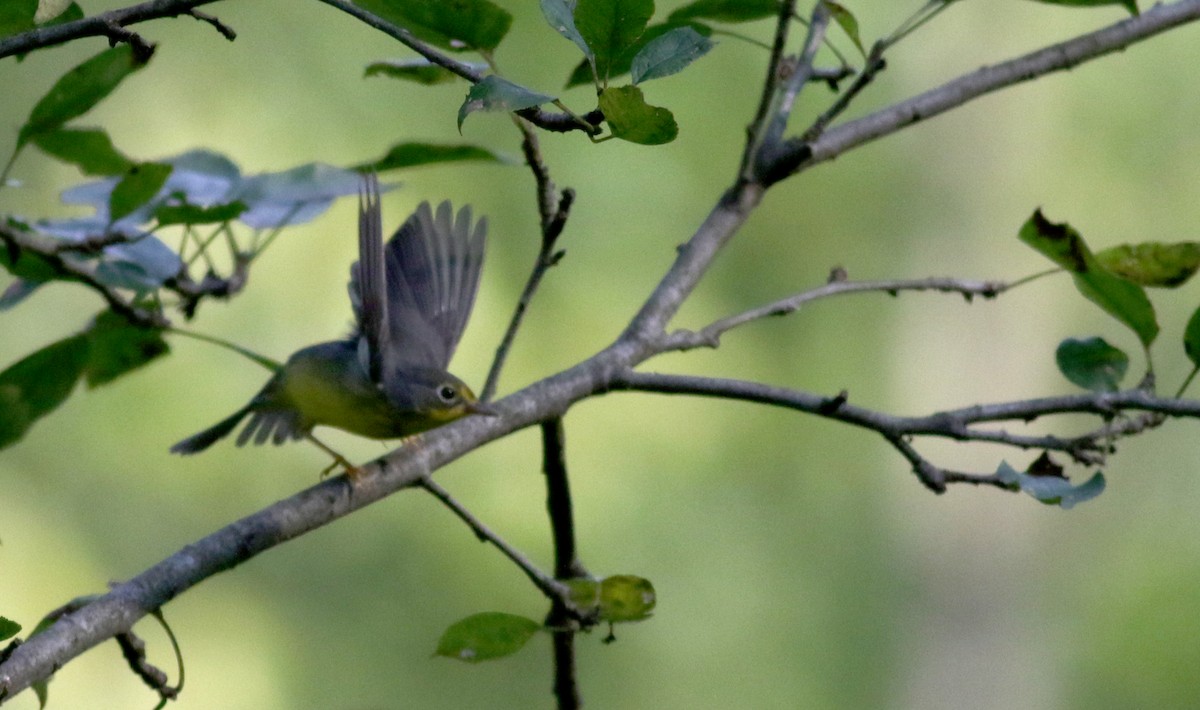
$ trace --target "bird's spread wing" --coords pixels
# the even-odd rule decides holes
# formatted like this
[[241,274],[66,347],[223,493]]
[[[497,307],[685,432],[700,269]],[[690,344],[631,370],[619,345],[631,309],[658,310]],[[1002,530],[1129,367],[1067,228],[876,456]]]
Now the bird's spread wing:
[[388,331],[388,300],[378,181],[374,173],[363,176],[359,199],[359,260],[351,267],[350,295],[354,309],[360,345],[360,357],[372,381],[381,382],[385,368]]
[[473,226],[470,207],[463,207],[455,216],[449,202],[442,202],[434,212],[427,203],[422,203],[389,241],[384,250],[387,276],[387,311],[388,323],[385,374],[404,368],[425,367],[445,370],[465,328],[477,291],[485,247],[486,219],[481,219]]

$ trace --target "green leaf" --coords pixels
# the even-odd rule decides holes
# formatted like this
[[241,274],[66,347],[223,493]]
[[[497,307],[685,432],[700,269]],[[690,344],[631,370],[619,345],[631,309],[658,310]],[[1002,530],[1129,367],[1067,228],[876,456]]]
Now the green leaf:
[[409,142],[393,145],[384,156],[374,161],[354,166],[353,170],[378,172],[434,164],[450,162],[475,161],[505,163],[511,161],[488,149],[471,145],[444,145],[425,143]]
[[458,113],[458,125],[460,133],[465,119],[469,114],[479,111],[517,111],[552,101],[556,98],[542,94],[494,75],[489,75],[471,87]]
[[11,620],[4,616],[0,616],[0,641],[4,641],[16,635],[22,629],[21,625],[16,622]]
[[578,0],[574,13],[575,27],[593,53],[596,72],[602,84],[606,84],[611,75],[611,69],[614,59],[634,44],[643,33],[654,10],[653,0]]
[[76,165],[86,175],[99,176],[118,175],[126,172],[133,167],[133,163],[116,149],[107,133],[101,129],[67,129],[61,128],[37,134],[32,140],[42,151],[65,162]]
[[[399,60],[385,60],[373,62],[367,66],[364,72],[364,77],[381,76],[411,81],[426,85],[432,85],[452,82],[460,77],[449,70],[422,58]],[[478,71],[486,70],[488,65],[476,63],[468,65]]]
[[520,650],[541,627],[537,622],[522,616],[498,612],[485,612],[472,615],[453,624],[444,632],[437,646],[436,655],[473,663],[508,656]]
[[163,329],[135,326],[110,310],[100,314],[87,332],[89,348],[88,360],[84,372],[88,388],[95,388],[128,373],[169,352],[169,346],[162,337]]
[[585,615],[600,605],[600,581],[589,578],[572,578],[563,581],[570,590],[570,599]]
[[1200,307],[1198,307],[1190,317],[1186,326],[1183,340],[1186,354],[1191,361],[1196,367],[1200,367]]
[[[15,277],[31,281],[42,282],[60,278],[58,270],[42,256],[31,250],[19,249],[12,245],[7,245],[0,244],[0,264]],[[28,230],[28,226],[22,225],[16,228]]]
[[[712,28],[706,25],[695,23],[680,24],[676,23],[668,23],[649,26],[638,40],[629,48],[613,59],[609,69],[609,77],[610,81],[630,72],[634,57],[648,44],[657,38],[670,31],[684,26],[689,27],[702,36],[710,38],[713,33]],[[566,84],[567,88],[593,83],[593,74],[590,66],[585,59],[576,66]]]
[[132,166],[114,187],[109,198],[109,219],[114,222],[128,215],[154,198],[163,187],[172,171],[172,165],[160,163],[140,163]]
[[392,23],[407,29],[418,38],[447,50],[458,51],[474,50],[489,51],[495,49],[508,32],[512,22],[511,14],[488,0],[355,0],[355,4]]
[[634,86],[625,86],[616,88],[606,89],[599,95],[599,107],[606,119],[614,136],[630,142],[646,145],[655,145],[667,143],[675,139],[678,133],[678,127],[671,112],[667,109],[646,104],[641,89]]
[[1090,7],[1108,5],[1120,5],[1127,9],[1133,15],[1139,15],[1139,10],[1136,0],[1036,0],[1046,4],[1086,7]]
[[642,620],[650,616],[656,604],[656,594],[650,580],[632,575],[614,575],[601,580],[599,593],[600,619],[610,622],[628,622]]
[[1124,352],[1098,337],[1082,339],[1066,339],[1061,342],[1056,351],[1056,361],[1060,370],[1069,381],[1087,390],[1101,392],[1112,392],[1117,390],[1128,368],[1129,358]]
[[1021,490],[1043,503],[1058,506],[1067,509],[1098,496],[1105,490],[1106,482],[1102,472],[1097,472],[1086,482],[1078,486],[1072,486],[1069,480],[1064,477],[1051,475],[1034,475],[1018,472],[1005,462],[1001,462],[996,474],[999,479],[1013,490]]
[[1176,287],[1188,281],[1200,267],[1200,243],[1194,242],[1167,243],[1148,242],[1132,245],[1120,245],[1097,252],[1094,256],[1102,266],[1115,275],[1143,286],[1154,287]]
[[35,27],[34,18],[38,5],[37,0],[6,0],[0,3],[0,37],[5,37],[31,30]]
[[594,55],[587,43],[576,27],[574,17],[574,2],[570,3],[566,0],[540,0],[541,9],[546,22],[557,32],[575,44],[582,51],[588,62],[594,62]]
[[712,49],[714,43],[689,26],[681,26],[673,29],[647,43],[632,60],[631,69],[632,80],[634,84],[671,75],[681,71],[694,61]]
[[45,96],[36,104],[24,126],[20,129],[17,146],[22,146],[39,134],[57,129],[68,121],[85,113],[110,94],[123,79],[143,66],[145,62],[138,59],[129,44],[121,44],[98,54],[72,69],[62,76]]
[[858,22],[854,15],[843,6],[830,0],[824,0],[824,4],[829,10],[833,18],[852,41],[861,54],[865,57],[866,51],[861,41]]
[[35,421],[57,408],[70,394],[83,371],[88,358],[88,341],[85,335],[76,335],[48,346],[28,356],[0,372],[0,450],[21,439]]
[[1067,224],[1051,223],[1038,209],[1020,230],[1019,238],[1073,274],[1075,284],[1080,293],[1135,332],[1144,346],[1149,346],[1157,336],[1159,330],[1152,304],[1141,287],[1114,275],[1103,268],[1088,247],[1079,233]]
[[224,223],[236,219],[247,209],[247,205],[239,201],[203,207],[187,203],[175,205],[169,204],[158,205],[155,209],[153,215],[159,225],[164,226],[180,224],[195,225]]
[[1080,293],[1133,330],[1144,346],[1148,347],[1156,338],[1159,330],[1153,306],[1141,287],[1097,269],[1084,274],[1074,274],[1075,284]]
[[778,0],[697,0],[673,11],[669,17],[670,21],[679,22],[695,19],[704,19],[728,23],[736,23],[750,21],[778,15],[782,2]]

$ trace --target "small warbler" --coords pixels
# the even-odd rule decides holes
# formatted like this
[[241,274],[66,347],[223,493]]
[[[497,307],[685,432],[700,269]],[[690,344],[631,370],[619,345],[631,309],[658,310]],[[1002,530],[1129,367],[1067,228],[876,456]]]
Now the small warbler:
[[354,331],[346,339],[318,344],[296,351],[248,404],[213,426],[173,445],[171,452],[185,455],[199,453],[232,432],[247,415],[250,420],[237,436],[236,445],[272,443],[308,438],[329,453],[352,474],[357,471],[350,463],[311,435],[315,425],[330,426],[375,439],[408,437],[473,413],[496,414],[492,408],[480,402],[470,388],[446,369],[465,328],[476,295],[485,248],[486,218],[480,218],[472,228],[470,207],[463,207],[455,216],[448,201],[433,210],[423,202],[384,246],[377,177],[364,175],[359,202],[359,260],[351,268],[349,290],[355,318]]

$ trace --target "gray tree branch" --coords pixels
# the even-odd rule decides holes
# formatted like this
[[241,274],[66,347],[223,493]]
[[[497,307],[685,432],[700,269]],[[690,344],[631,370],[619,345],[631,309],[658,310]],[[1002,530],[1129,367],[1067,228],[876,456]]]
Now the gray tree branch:
[[1066,70],[1109,54],[1122,51],[1132,45],[1167,31],[1200,19],[1200,0],[1180,0],[1172,3],[1158,4],[1137,16],[1128,18],[1098,30],[953,79],[931,90],[863,117],[834,126],[813,141],[791,140],[778,160],[791,166],[783,174],[792,174],[837,157],[856,147],[896,132],[919,121],[923,121],[993,92],[1056,72]]
[[35,29],[9,37],[0,39],[0,58],[22,54],[38,49],[57,45],[80,38],[97,36],[108,37],[112,41],[129,41],[129,36],[123,28],[149,20],[187,15],[212,24],[228,39],[232,39],[230,31],[210,16],[193,13],[195,8],[218,0],[150,0],[143,3],[60,24]]
[[933,291],[958,294],[969,300],[975,297],[992,298],[1012,287],[1008,283],[996,281],[983,281],[943,277],[870,281],[850,281],[836,271],[825,285],[716,321],[698,331],[680,329],[665,335],[656,345],[658,352],[684,351],[700,347],[716,348],[723,334],[734,328],[760,319],[790,314],[808,303],[835,296],[859,293],[882,293],[894,296],[903,291]]
[[[703,396],[753,402],[808,413],[877,432],[913,464],[914,471],[926,486],[940,493],[948,482],[979,482],[974,474],[949,477],[946,472],[921,456],[909,441],[916,437],[932,437],[1006,445],[1019,449],[1040,449],[1064,452],[1078,462],[1087,465],[1101,464],[1116,438],[1142,432],[1149,426],[1161,424],[1165,417],[1200,418],[1200,401],[1160,397],[1144,389],[1079,394],[976,405],[919,416],[898,416],[851,404],[847,392],[827,396],[740,380],[628,371],[611,380],[610,390]],[[1018,434],[977,425],[1003,422],[1026,423],[1045,416],[1073,413],[1093,414],[1107,420],[1131,412],[1144,412],[1156,415],[1147,419],[1133,419],[1131,424],[1104,425],[1091,432],[1069,437]]]

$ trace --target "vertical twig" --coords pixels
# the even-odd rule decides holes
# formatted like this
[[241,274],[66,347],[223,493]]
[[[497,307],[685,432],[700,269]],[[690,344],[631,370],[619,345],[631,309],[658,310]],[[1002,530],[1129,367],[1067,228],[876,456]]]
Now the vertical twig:
[[783,62],[791,21],[795,11],[796,0],[783,0],[779,10],[775,36],[768,65],[761,98],[754,118],[748,128],[747,142],[739,170],[739,178],[749,181],[753,178],[753,167],[757,153],[768,126],[771,109],[776,97],[776,92],[781,76]]
[[816,53],[823,44],[826,30],[831,17],[828,7],[823,3],[818,3],[813,12],[804,44],[795,66],[790,74],[778,89],[779,97],[772,116],[763,119],[769,122],[762,140],[758,161],[761,161],[763,154],[769,155],[774,152],[781,141],[792,113],[796,99],[813,76]]
[[543,467],[547,482],[547,505],[555,548],[555,559],[554,574],[557,579],[587,576],[587,571],[579,561],[575,540],[572,505],[565,459],[565,436],[562,417],[556,417],[540,423],[543,442]]
[[559,710],[575,710],[582,707],[582,703],[577,682],[575,650],[574,646],[575,632],[570,630],[552,632],[552,638],[555,674],[554,693],[557,700]]
[[[574,528],[572,508],[565,457],[565,435],[562,417],[555,417],[541,423],[543,446],[543,468],[547,483],[547,505],[553,537],[555,558],[554,573],[557,580],[587,576],[587,572],[578,558]],[[576,629],[565,608],[555,601],[547,618],[547,625],[552,629],[554,664],[554,691],[560,710],[579,708],[581,703],[576,674],[575,649],[574,644]]]
[[532,271],[525,285],[507,329],[497,350],[480,396],[481,401],[489,401],[494,395],[498,385],[499,377],[528,307],[546,272],[558,263],[564,255],[564,251],[556,251],[556,243],[563,230],[575,197],[574,191],[567,187],[560,194],[550,177],[548,168],[542,159],[536,135],[524,120],[514,117],[514,122],[523,134],[522,149],[537,185],[537,199],[542,237],[541,246]]

